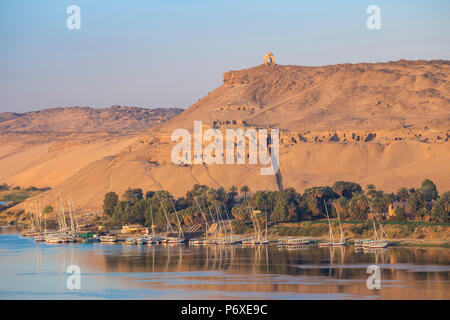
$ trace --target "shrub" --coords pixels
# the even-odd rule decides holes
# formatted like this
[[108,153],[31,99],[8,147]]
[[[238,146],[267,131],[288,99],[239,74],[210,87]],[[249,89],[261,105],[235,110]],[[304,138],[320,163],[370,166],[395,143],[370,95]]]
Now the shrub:
[[12,193],[3,195],[2,199],[0,200],[5,201],[9,201],[18,203],[23,201],[30,197],[30,195],[28,192],[24,191],[20,191],[18,192]]

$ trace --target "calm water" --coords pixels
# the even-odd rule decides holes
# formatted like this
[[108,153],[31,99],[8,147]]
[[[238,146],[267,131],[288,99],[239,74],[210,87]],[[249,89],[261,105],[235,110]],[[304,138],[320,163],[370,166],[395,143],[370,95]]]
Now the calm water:
[[[281,249],[276,246],[258,247],[245,247],[241,246],[225,247],[208,246],[204,247],[170,246],[161,245],[136,247],[117,244],[55,244],[35,243],[32,239],[19,237],[13,229],[0,227],[0,299],[243,299],[450,299],[450,249],[440,248],[390,248],[386,251],[366,252],[355,252],[354,247],[334,248]],[[81,290],[66,289],[66,268],[70,265],[78,265],[81,269]],[[381,290],[369,290],[366,285],[368,265],[378,264],[381,269]]]

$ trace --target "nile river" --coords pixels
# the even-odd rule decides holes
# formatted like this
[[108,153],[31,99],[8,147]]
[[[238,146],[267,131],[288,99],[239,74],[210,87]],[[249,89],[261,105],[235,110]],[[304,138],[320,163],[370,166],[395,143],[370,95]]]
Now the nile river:
[[[33,239],[20,237],[13,228],[0,228],[0,299],[450,299],[450,248],[419,248],[391,247],[386,250],[359,252],[352,246],[337,248],[318,248],[313,246],[299,249],[279,248],[275,245],[250,247],[242,246],[180,246],[158,245],[128,246],[124,244],[57,244],[35,243]],[[66,272],[68,265],[78,265],[81,270],[81,289],[67,289],[66,282],[69,276]],[[375,264],[381,269],[381,289],[371,289],[367,288],[367,267]]]

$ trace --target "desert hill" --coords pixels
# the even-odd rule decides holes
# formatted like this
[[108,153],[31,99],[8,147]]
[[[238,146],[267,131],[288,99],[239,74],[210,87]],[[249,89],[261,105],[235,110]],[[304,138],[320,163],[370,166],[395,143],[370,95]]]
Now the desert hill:
[[184,109],[176,108],[151,108],[153,109],[121,106],[112,106],[108,108],[72,107],[46,109],[39,111],[35,111],[23,113],[0,113],[0,132],[81,132],[104,131],[141,131],[149,128],[156,124],[163,122],[182,112]]
[[215,123],[240,123],[245,119],[247,124],[254,126],[267,126],[280,129],[297,130],[324,130],[361,128],[368,129],[391,129],[405,127],[419,127],[430,126],[448,129],[450,122],[450,62],[441,60],[425,61],[409,61],[401,60],[396,62],[378,63],[343,64],[319,67],[310,67],[286,65],[262,65],[238,71],[229,71],[224,74],[223,84],[166,124],[170,130],[176,127],[191,127],[194,120],[200,120],[211,125]]
[[[433,179],[440,192],[450,189],[450,154],[449,141],[450,107],[450,61],[402,61],[368,64],[348,64],[318,67],[286,66],[279,65],[269,66],[262,65],[247,69],[225,73],[222,85],[173,118],[141,132],[117,132],[111,129],[100,132],[81,132],[80,122],[72,127],[80,132],[71,132],[53,127],[55,131],[34,133],[10,130],[0,135],[1,148],[0,153],[0,181],[12,185],[44,187],[49,186],[53,189],[40,197],[44,203],[54,201],[55,195],[69,193],[80,211],[92,213],[100,211],[104,193],[111,191],[121,194],[129,187],[138,187],[145,190],[166,189],[178,196],[183,195],[196,183],[224,187],[248,185],[251,190],[278,189],[281,184],[274,176],[260,176],[260,165],[176,165],[171,162],[171,150],[175,143],[169,138],[174,128],[192,128],[194,120],[202,120],[206,126],[227,127],[271,127],[281,129],[280,162],[280,178],[282,187],[293,187],[300,191],[312,186],[329,185],[338,180],[355,181],[364,186],[371,183],[388,192],[395,192],[398,188],[418,186],[426,178]],[[31,127],[45,129],[38,119]],[[139,123],[144,120],[130,119]]]

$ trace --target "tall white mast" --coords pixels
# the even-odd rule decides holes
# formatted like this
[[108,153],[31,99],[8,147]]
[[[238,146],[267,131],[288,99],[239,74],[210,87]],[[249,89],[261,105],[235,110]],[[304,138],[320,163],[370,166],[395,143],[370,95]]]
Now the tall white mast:
[[194,195],[194,199],[201,213],[204,220],[205,220],[205,224],[206,230],[205,234],[207,237],[207,232],[209,228],[208,227],[208,222],[206,217],[197,200],[195,196]]
[[326,213],[329,225],[330,239],[330,243],[333,244],[334,242],[334,236],[333,236],[331,224],[328,212],[327,207],[325,200],[323,200],[324,202],[325,207],[326,211]]
[[[160,198],[158,193],[156,193],[157,196],[160,202],[163,209],[163,211],[165,215],[167,222],[168,227],[173,231],[171,232],[174,232],[169,220],[167,213],[163,204]],[[167,228],[167,232],[168,230],[169,228]]]

